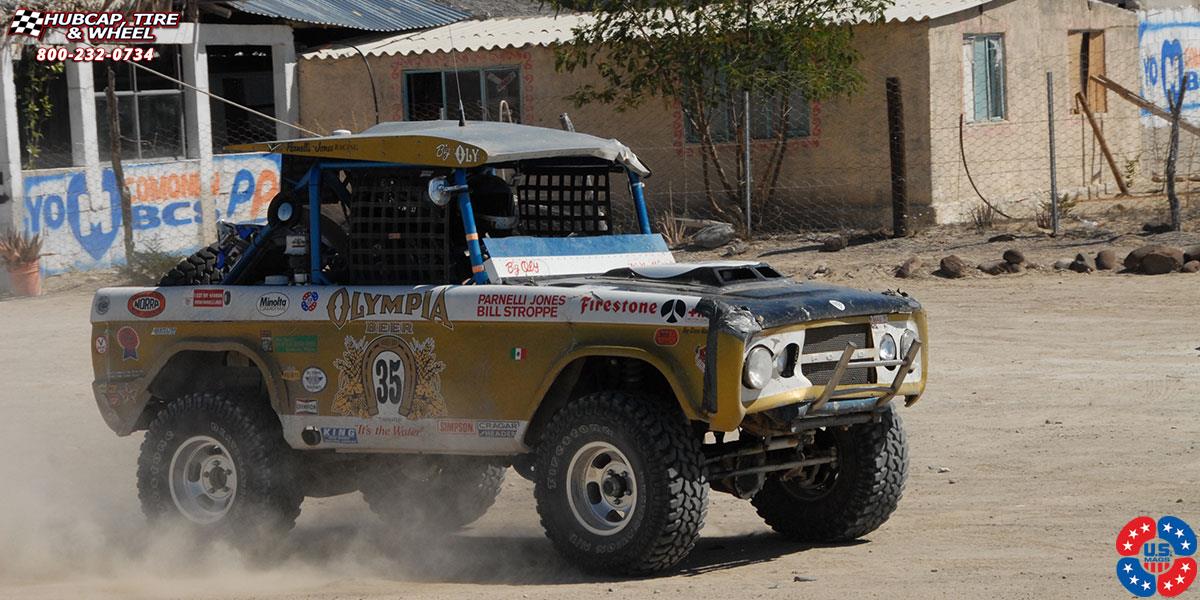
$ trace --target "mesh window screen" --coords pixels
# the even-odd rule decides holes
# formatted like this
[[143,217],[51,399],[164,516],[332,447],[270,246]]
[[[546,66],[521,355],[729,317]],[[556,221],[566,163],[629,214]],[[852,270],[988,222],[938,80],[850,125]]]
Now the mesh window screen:
[[518,188],[519,229],[523,235],[552,237],[563,236],[573,233],[587,235],[605,235],[612,232],[611,210],[609,191],[609,172],[605,168],[586,167],[536,167],[523,170],[524,182]]
[[[392,285],[446,283],[452,280],[448,235],[450,211],[438,207],[428,200],[424,180],[418,173],[405,173],[379,169],[356,170],[351,177],[349,224],[351,247],[350,263],[353,280],[355,284],[388,284]],[[335,176],[330,171],[322,176]]]

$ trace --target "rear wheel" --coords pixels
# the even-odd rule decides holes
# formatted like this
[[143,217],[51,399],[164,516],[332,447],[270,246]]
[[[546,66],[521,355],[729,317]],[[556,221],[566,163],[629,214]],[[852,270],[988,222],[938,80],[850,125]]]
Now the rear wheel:
[[845,429],[829,429],[818,432],[816,439],[818,451],[834,450],[837,461],[808,468],[787,478],[777,475],[768,478],[762,490],[753,497],[752,503],[766,523],[778,532],[796,540],[810,542],[836,542],[853,540],[874,531],[886,521],[897,507],[906,481],[908,462],[906,440],[899,415],[888,409],[879,423],[858,424]]
[[304,496],[296,484],[293,454],[283,438],[280,425],[275,413],[256,398],[241,397],[220,393],[198,393],[179,398],[162,410],[151,423],[142,445],[138,466],[138,489],[143,511],[152,521],[170,520],[186,524],[204,534],[228,538],[239,545],[277,538],[292,528]]
[[703,524],[707,508],[707,486],[702,472],[703,457],[699,442],[684,417],[656,398],[619,392],[599,392],[576,399],[554,415],[540,439],[535,470],[537,508],[547,534],[560,552],[583,569],[602,573],[641,574],[664,570],[674,566],[692,550]]
[[485,459],[462,457],[382,457],[364,470],[360,489],[371,510],[387,523],[399,530],[426,531],[453,531],[480,519],[494,503],[503,483],[506,467]]

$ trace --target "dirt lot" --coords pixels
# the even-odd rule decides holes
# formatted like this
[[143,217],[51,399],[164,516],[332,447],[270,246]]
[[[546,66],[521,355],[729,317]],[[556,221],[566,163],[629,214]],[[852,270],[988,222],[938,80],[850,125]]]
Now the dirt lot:
[[[1141,276],[1043,271],[950,281],[924,276],[900,284],[926,304],[930,317],[933,372],[925,399],[903,413],[909,435],[912,468],[906,494],[893,520],[858,544],[808,548],[779,540],[761,523],[748,504],[715,494],[702,541],[677,574],[634,581],[595,580],[579,575],[557,558],[537,523],[530,485],[512,473],[497,504],[485,518],[462,534],[408,546],[389,538],[358,495],[307,501],[282,565],[264,569],[243,564],[236,553],[220,547],[204,549],[172,531],[148,531],[138,510],[133,472],[140,436],[122,439],[111,434],[97,414],[89,389],[88,285],[53,283],[50,297],[0,302],[0,364],[4,375],[0,396],[0,597],[41,598],[385,598],[534,598],[589,597],[888,598],[1114,598],[1128,596],[1114,583],[1112,541],[1118,528],[1136,514],[1175,514],[1200,527],[1200,324],[1195,315],[1200,275]],[[954,237],[874,244],[831,255],[803,252],[776,255],[769,260],[790,274],[804,273],[823,261],[831,268],[829,279],[875,289],[897,286],[886,270],[914,252],[931,261],[950,251],[975,261],[998,256],[1005,245]],[[1083,248],[1095,253],[1097,239],[1127,249],[1141,238],[1093,239],[1020,241],[1032,260],[1048,264]],[[755,245],[754,252],[789,246],[788,240]]]

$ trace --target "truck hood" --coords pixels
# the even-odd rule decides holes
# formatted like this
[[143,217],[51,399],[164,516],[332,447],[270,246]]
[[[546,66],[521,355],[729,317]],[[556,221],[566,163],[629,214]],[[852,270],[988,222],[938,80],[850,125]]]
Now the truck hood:
[[601,287],[625,291],[696,296],[747,309],[758,318],[763,329],[794,323],[878,314],[909,313],[920,310],[921,304],[899,291],[875,292],[810,281],[798,282],[790,280],[763,263],[717,261],[701,263],[684,263],[651,267],[630,267],[613,270],[601,275],[569,277],[544,281],[545,285],[567,287]]

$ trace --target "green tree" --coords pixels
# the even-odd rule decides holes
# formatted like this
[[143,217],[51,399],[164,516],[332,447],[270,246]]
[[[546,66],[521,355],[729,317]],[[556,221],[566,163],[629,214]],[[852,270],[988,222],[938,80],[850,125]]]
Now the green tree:
[[[744,227],[742,206],[744,179],[744,92],[777,103],[770,112],[771,149],[767,160],[755,160],[755,203],[762,207],[771,201],[788,145],[789,98],[800,96],[809,102],[852,94],[864,81],[856,66],[860,56],[852,46],[852,24],[879,21],[893,0],[550,0],[554,8],[585,11],[595,17],[575,29],[573,42],[558,49],[557,68],[567,72],[594,69],[600,82],[581,85],[570,97],[578,105],[600,101],[621,110],[632,108],[651,98],[679,102],[688,125],[699,140],[706,197],[714,214]],[[729,138],[719,134],[726,123],[734,123],[735,153],[720,145]]]

